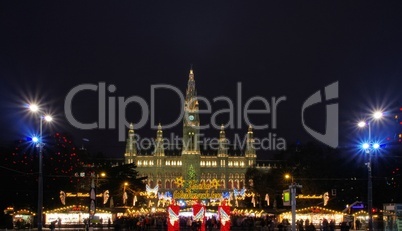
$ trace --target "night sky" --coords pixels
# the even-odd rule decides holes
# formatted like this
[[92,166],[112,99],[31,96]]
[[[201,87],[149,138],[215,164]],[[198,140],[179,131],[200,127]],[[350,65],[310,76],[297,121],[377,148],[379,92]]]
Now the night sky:
[[[139,96],[150,104],[151,84],[169,84],[182,90],[186,89],[189,70],[193,66],[198,94],[211,100],[218,96],[225,96],[236,100],[237,84],[242,83],[242,102],[254,96],[262,96],[270,101],[272,97],[286,96],[286,101],[279,104],[277,129],[255,130],[255,136],[266,137],[269,132],[285,139],[288,145],[298,142],[303,143],[314,140],[301,126],[301,108],[304,101],[312,94],[330,84],[339,81],[339,98],[333,102],[339,103],[340,147],[353,147],[361,134],[355,128],[355,122],[375,108],[386,109],[388,117],[382,129],[375,127],[373,133],[382,138],[394,136],[392,116],[402,103],[401,85],[402,69],[402,2],[398,1],[218,1],[43,1],[1,1],[0,6],[0,76],[1,144],[23,138],[31,133],[39,124],[27,112],[23,103],[36,100],[55,115],[56,123],[45,128],[45,133],[58,132],[70,132],[78,146],[84,145],[92,152],[103,152],[106,156],[123,157],[125,142],[119,142],[117,129],[101,129],[85,130],[74,128],[66,119],[64,108],[65,99],[70,90],[82,84],[113,84],[116,88],[115,93],[108,93],[107,97],[128,97]],[[98,94],[93,91],[85,91],[75,97],[72,104],[73,115],[79,120],[86,123],[98,121]],[[176,119],[180,112],[181,105],[176,94],[167,90],[156,93],[155,116],[156,122],[167,123]],[[306,115],[307,124],[319,131],[325,131],[325,105],[315,105]],[[127,106],[126,119],[134,123],[141,118],[141,108],[136,104]],[[155,137],[156,132],[148,123],[135,131],[143,137]],[[244,134],[248,131],[246,122],[242,120],[242,126],[226,130],[230,138],[234,133]],[[255,115],[252,120],[259,124],[272,122],[270,115]],[[163,130],[166,135],[173,133],[181,136],[182,122],[173,128]],[[219,110],[228,105],[216,102],[212,104],[212,110]],[[210,129],[205,133],[213,138],[218,136],[218,130]],[[227,117],[218,117],[218,123],[227,123]],[[209,120],[208,116],[201,116],[201,124]],[[263,104],[255,103],[252,108],[261,108]]]

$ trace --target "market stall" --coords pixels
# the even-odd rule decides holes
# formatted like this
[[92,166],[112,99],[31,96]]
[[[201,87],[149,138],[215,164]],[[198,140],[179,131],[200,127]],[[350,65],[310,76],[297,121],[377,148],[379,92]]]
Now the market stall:
[[[298,209],[296,211],[296,221],[299,220],[308,221],[318,227],[323,221],[325,218],[328,222],[333,221],[334,221],[335,225],[339,225],[343,220],[345,214],[339,211],[337,211],[321,207],[316,206],[312,206],[310,207]],[[281,214],[280,213],[279,219],[280,217],[280,222],[284,220],[287,220],[290,224],[292,221],[292,213],[290,212],[286,212]]]
[[[85,220],[89,218],[89,212],[88,206],[76,205],[71,205],[73,206],[68,206],[44,212],[45,214],[45,225],[49,225],[51,222],[56,221],[62,225],[71,225],[84,224]],[[94,223],[107,224],[108,220],[112,220],[112,213],[104,210],[98,209],[92,221]]]

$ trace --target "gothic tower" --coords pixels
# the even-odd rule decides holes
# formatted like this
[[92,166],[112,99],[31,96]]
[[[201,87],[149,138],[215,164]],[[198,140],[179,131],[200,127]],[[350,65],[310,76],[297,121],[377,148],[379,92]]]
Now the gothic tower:
[[221,128],[221,130],[219,134],[219,141],[218,156],[221,157],[227,157],[228,155],[228,139],[227,141],[224,129],[224,125],[222,123]]
[[247,160],[247,164],[249,167],[253,167],[256,163],[255,164],[256,157],[256,153],[254,140],[252,127],[250,124],[248,130],[247,134],[245,156]]
[[198,180],[199,179],[200,173],[200,154],[199,131],[200,122],[199,119],[199,110],[196,90],[195,85],[194,73],[192,69],[191,69],[189,74],[189,78],[187,87],[185,100],[184,105],[183,128],[183,136],[182,159],[182,174],[184,178],[187,178],[189,168],[191,165],[194,169]]
[[134,131],[133,124],[130,124],[130,127],[128,133],[128,137],[126,143],[125,160],[125,164],[130,164],[134,162],[134,158],[136,157],[137,153],[137,148],[136,141],[134,137]]
[[225,187],[226,187],[226,183],[229,180],[228,175],[227,169],[226,167],[228,163],[228,139],[226,138],[225,129],[224,131],[224,126],[222,123],[221,128],[221,129],[219,133],[219,143],[218,152],[217,154],[219,174],[221,182],[220,183]]
[[[154,155],[160,157],[161,157],[165,156],[164,152],[163,133],[161,124],[159,122],[158,127],[157,134],[156,138],[155,147]],[[157,164],[158,167],[161,164]]]

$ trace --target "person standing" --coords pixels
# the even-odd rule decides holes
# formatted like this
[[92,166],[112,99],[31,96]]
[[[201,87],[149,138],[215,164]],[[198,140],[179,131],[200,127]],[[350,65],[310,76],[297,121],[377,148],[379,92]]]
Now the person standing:
[[323,231],[328,231],[329,229],[329,224],[327,219],[325,217],[323,220],[323,224],[322,222],[323,226]]
[[50,225],[50,230],[53,231],[55,230],[56,221],[52,221]]
[[356,225],[356,230],[359,230],[361,226],[361,223],[359,219],[357,219],[355,223],[356,223],[355,227]]
[[57,223],[58,221],[58,227],[59,231],[61,230],[61,218],[58,218]]
[[335,229],[335,223],[333,219],[332,218],[329,225],[330,231],[334,231]]

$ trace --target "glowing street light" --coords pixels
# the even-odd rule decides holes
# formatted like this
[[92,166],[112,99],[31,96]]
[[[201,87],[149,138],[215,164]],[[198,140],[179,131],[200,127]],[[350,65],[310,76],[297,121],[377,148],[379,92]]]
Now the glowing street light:
[[128,197],[126,190],[127,185],[128,187],[128,182],[124,182],[123,191],[123,205],[125,205],[127,201]]
[[359,127],[365,127],[367,125],[365,121],[360,121],[358,124]]
[[379,149],[380,148],[380,144],[376,143],[375,143],[372,145],[373,149]]
[[32,138],[32,142],[37,143],[39,142],[39,138],[35,136],[33,137]]
[[382,118],[383,114],[384,113],[380,111],[376,111],[373,115],[374,120],[375,119],[379,119]]
[[366,150],[370,147],[370,144],[368,143],[364,143],[362,146],[363,149]]
[[38,224],[38,231],[42,231],[43,223],[42,225],[43,207],[43,173],[42,166],[43,168],[42,159],[42,150],[44,145],[43,140],[43,131],[42,127],[43,125],[43,121],[49,122],[52,121],[52,117],[49,115],[42,114],[38,105],[36,104],[30,104],[28,107],[31,112],[36,113],[40,113],[39,118],[40,116],[40,132],[39,137],[35,136],[36,137],[32,137],[32,141],[38,145],[39,149],[39,153],[38,157],[39,161],[38,185],[38,208],[37,212],[38,218],[37,220]]
[[30,104],[29,107],[30,111],[35,112],[39,111],[39,109],[38,105],[34,104]]
[[372,163],[371,150],[375,150],[380,148],[380,144],[376,143],[372,143],[371,136],[371,123],[369,123],[373,120],[378,120],[382,118],[383,116],[383,112],[379,111],[377,111],[373,113],[371,120],[365,121],[360,121],[358,124],[359,127],[368,127],[368,142],[363,144],[362,147],[364,149],[368,156],[368,162],[366,163],[368,171],[368,194],[367,198],[368,202],[368,210],[369,218],[368,225],[369,231],[373,231],[373,227],[372,208],[373,203],[372,194],[372,169],[371,167]]
[[49,115],[46,115],[43,117],[45,121],[50,122],[54,119]]

